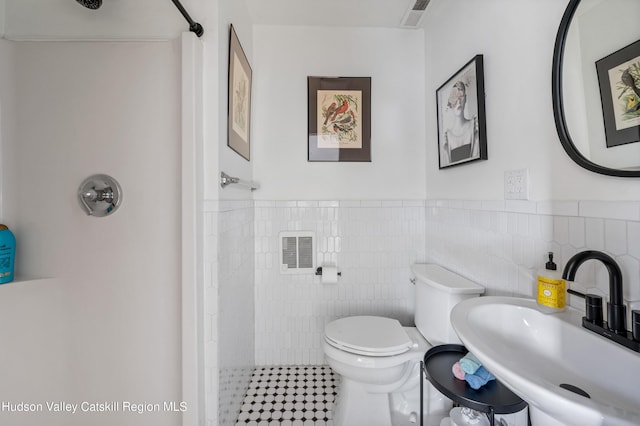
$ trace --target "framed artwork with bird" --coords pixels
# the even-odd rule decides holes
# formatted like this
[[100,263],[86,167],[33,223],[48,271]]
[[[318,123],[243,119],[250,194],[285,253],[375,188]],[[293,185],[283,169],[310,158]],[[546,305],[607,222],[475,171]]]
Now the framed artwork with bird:
[[245,159],[250,162],[251,97],[252,77],[252,70],[241,45],[233,25],[230,25],[229,36],[229,63],[228,86],[228,136],[227,145]]
[[437,107],[438,145],[439,168],[442,169],[474,161],[487,159],[487,145],[484,94],[483,55],[477,55],[466,64],[437,89],[436,93]]
[[309,76],[308,81],[308,161],[350,161],[371,162],[371,77],[313,77]]
[[631,143],[640,142],[640,40],[639,40],[597,61],[596,66],[600,91],[607,148]]

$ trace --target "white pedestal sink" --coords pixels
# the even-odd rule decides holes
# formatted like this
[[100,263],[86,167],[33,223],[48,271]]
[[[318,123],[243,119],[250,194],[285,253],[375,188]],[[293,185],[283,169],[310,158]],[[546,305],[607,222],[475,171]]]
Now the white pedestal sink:
[[[529,404],[533,426],[569,425],[574,426],[640,426],[640,354],[602,337],[581,326],[582,312],[568,307],[565,312],[550,314],[541,313],[533,299],[488,296],[463,301],[454,308],[451,315],[453,327],[464,344],[500,381]],[[580,392],[586,392],[590,397],[582,396]]]

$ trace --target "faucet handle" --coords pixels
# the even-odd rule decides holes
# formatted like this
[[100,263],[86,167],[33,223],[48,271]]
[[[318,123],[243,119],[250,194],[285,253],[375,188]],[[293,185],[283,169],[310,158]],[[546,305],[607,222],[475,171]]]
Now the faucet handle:
[[602,326],[603,324],[603,300],[601,296],[593,294],[585,294],[585,302],[586,320],[597,325]]
[[619,304],[617,305],[611,302],[610,301],[607,305],[608,327],[611,332],[625,336],[627,335],[626,320],[627,320],[626,311],[626,304]]
[[632,335],[634,340],[639,341],[640,341],[640,310],[632,310]]

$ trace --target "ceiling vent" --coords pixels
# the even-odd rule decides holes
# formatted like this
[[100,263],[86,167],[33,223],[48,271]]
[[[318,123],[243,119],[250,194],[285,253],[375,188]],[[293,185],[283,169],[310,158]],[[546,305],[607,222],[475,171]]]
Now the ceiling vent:
[[414,28],[418,27],[425,13],[426,8],[431,0],[416,0],[413,6],[409,9],[407,11],[402,19],[401,23],[401,27]]

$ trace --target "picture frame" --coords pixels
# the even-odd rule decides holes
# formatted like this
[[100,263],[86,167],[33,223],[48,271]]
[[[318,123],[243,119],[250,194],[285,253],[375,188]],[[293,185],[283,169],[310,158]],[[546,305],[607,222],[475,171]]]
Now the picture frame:
[[633,143],[640,142],[640,40],[639,40],[597,61],[596,68],[600,91],[607,148]]
[[230,25],[229,34],[229,55],[228,78],[228,132],[227,145],[246,160],[250,162],[251,144],[251,102],[252,70],[233,26],[234,25]]
[[371,77],[324,77],[308,76],[308,161],[347,162],[371,162]]
[[487,148],[483,60],[483,55],[476,55],[436,90],[439,170],[475,161],[488,159]]

